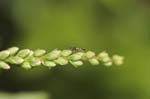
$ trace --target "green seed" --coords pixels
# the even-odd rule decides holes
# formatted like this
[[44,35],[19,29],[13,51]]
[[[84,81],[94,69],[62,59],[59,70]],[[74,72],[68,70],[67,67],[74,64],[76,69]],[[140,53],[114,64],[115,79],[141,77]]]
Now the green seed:
[[31,51],[28,49],[22,49],[24,50],[20,50],[17,55],[18,56],[23,58],[29,55]]
[[49,67],[49,68],[57,66],[56,65],[56,63],[52,61],[46,61],[42,64],[45,66]]
[[95,56],[95,53],[91,51],[89,51],[85,53],[85,55],[87,58],[91,58]]
[[76,53],[70,56],[70,59],[74,61],[79,60],[81,59],[84,54],[85,53],[79,52],[77,53]]
[[68,64],[68,61],[65,59],[61,57],[57,58],[59,59],[54,60],[57,64],[64,65]]
[[38,57],[43,55],[47,52],[46,51],[42,49],[38,49],[34,51],[34,56]]
[[70,61],[70,62],[74,67],[78,67],[84,64],[83,63],[82,61]]
[[32,57],[29,61],[30,61],[31,66],[37,66],[41,65],[42,62],[41,61],[39,58]]
[[111,66],[112,64],[111,60],[110,62],[107,62],[103,64],[106,66]]
[[32,68],[29,62],[24,62],[22,65],[23,68],[26,69],[31,69]]
[[13,55],[17,53],[19,49],[18,47],[12,47],[7,50],[10,52],[10,55]]
[[70,55],[72,52],[71,50],[63,50],[61,53],[61,55],[65,57]]
[[10,69],[10,66],[6,63],[2,61],[0,61],[0,68],[8,70],[6,69]]
[[113,62],[117,65],[119,66],[123,64],[124,57],[123,56],[115,55],[112,57]]
[[100,58],[104,58],[109,56],[107,52],[103,51],[104,52],[99,53],[98,57]]
[[22,57],[15,56],[11,56],[13,57],[9,57],[7,60],[9,63],[14,64],[19,64],[23,63],[24,59],[20,58]]
[[99,63],[99,61],[97,59],[93,58],[88,60],[90,61],[89,62],[93,65],[98,65]]
[[60,50],[53,50],[53,51],[45,55],[45,58],[49,60],[51,60],[55,59],[59,57],[61,52]]
[[0,59],[3,60],[7,58],[10,54],[10,52],[6,50],[5,51],[1,51],[0,54]]

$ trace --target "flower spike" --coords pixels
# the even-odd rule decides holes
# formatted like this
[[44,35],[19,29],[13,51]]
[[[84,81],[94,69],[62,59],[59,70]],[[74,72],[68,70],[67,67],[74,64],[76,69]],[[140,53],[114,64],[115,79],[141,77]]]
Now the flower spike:
[[34,67],[40,66],[44,66],[50,68],[54,67],[57,65],[64,65],[71,64],[75,67],[78,67],[84,64],[85,61],[87,61],[92,65],[97,65],[102,64],[106,66],[110,66],[113,64],[118,65],[122,65],[123,63],[124,57],[122,56],[117,55],[113,55],[112,58],[110,57],[108,53],[104,51],[98,54],[92,51],[78,50],[67,49],[61,50],[56,49],[49,52],[47,52],[43,49],[38,49],[34,51],[29,49],[21,49],[20,51],[18,47],[11,47],[11,48],[1,51],[0,52],[0,69],[10,69],[13,64],[21,66],[21,67],[26,69],[30,69]]

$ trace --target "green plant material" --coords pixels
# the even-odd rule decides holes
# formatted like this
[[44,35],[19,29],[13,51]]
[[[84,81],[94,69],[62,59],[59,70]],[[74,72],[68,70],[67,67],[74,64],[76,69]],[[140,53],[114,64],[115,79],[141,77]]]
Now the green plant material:
[[123,64],[124,57],[120,57],[119,55],[114,55],[112,59],[113,60],[115,64],[119,65]]
[[113,55],[112,58],[109,56],[107,52],[105,52],[105,51],[98,54],[92,51],[82,51],[78,50],[74,51],[71,49],[67,49],[61,50],[55,49],[50,52],[46,52],[46,51],[42,49],[38,49],[34,51],[29,49],[25,49],[19,50],[19,48],[17,47],[13,47],[3,51],[0,51],[0,68],[3,69],[9,69],[12,67],[9,65],[13,64],[21,66],[21,67],[26,69],[30,69],[34,67],[40,66],[44,66],[50,68],[54,67],[57,65],[66,65],[70,63],[71,64],[75,67],[78,67],[84,64],[85,61],[87,61],[92,65],[99,65],[100,63],[106,66],[110,66],[114,63],[116,65],[122,65],[123,63],[124,57],[117,55]]
[[70,62],[74,67],[78,67],[84,64],[83,63],[82,61],[70,61]]
[[48,95],[48,93],[42,91],[36,92],[31,92],[33,91],[29,92],[25,92],[13,93],[0,92],[0,99],[51,99],[50,95]]
[[7,58],[10,54],[10,52],[8,51],[1,51],[0,54],[0,59],[3,60]]
[[11,53],[9,54],[12,55],[16,54],[19,49],[18,47],[12,47],[7,50]]
[[38,56],[36,57],[40,56],[39,57],[44,55],[46,52],[46,51],[42,49],[38,49],[34,51],[34,56]]
[[0,68],[5,69],[10,69],[10,66],[6,63],[2,61],[0,61]]

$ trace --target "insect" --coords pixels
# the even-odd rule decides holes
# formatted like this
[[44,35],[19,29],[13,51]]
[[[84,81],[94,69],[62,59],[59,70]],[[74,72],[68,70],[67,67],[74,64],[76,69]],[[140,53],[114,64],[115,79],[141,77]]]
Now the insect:
[[74,52],[83,52],[87,50],[83,48],[73,47],[68,48]]

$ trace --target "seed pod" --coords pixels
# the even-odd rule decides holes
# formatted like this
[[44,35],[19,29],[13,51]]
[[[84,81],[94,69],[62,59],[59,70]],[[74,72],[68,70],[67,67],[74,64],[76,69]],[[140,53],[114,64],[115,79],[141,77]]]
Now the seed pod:
[[28,49],[22,49],[24,50],[20,50],[17,55],[18,56],[24,58],[28,56],[29,55],[31,51]]
[[112,64],[111,60],[110,62],[107,62],[103,64],[106,66],[111,66]]
[[46,52],[46,51],[42,49],[38,49],[34,51],[34,56],[39,57],[39,56],[43,56]]
[[84,64],[83,63],[82,61],[70,61],[70,62],[74,67],[78,67]]
[[89,51],[85,53],[85,55],[87,58],[91,58],[95,56],[95,53],[91,51]]
[[20,58],[22,57],[15,56],[11,56],[13,57],[9,57],[6,61],[7,61],[12,64],[20,64],[24,62],[24,59]]
[[13,55],[17,53],[19,49],[18,47],[12,47],[8,49],[7,49],[10,53],[10,55]]
[[0,61],[0,68],[8,70],[6,69],[10,69],[10,66],[6,63],[2,61]]
[[115,55],[114,55],[112,59],[115,64],[118,65],[122,65],[123,63],[124,57],[123,56]]
[[74,53],[74,54],[70,56],[70,59],[74,61],[82,59],[82,56],[85,54],[82,52],[76,52],[78,53]]
[[45,58],[49,60],[53,60],[59,57],[61,53],[61,51],[59,50],[54,50],[49,53],[45,55]]
[[71,53],[72,55],[72,51],[70,50],[63,50],[61,53],[61,55],[65,57],[70,55]]
[[98,59],[103,62],[106,63],[110,62],[111,60],[111,59],[108,54],[108,52],[107,54],[104,50],[104,52],[102,52],[98,55]]
[[29,62],[24,62],[22,65],[23,68],[26,69],[31,69],[32,68]]
[[41,61],[39,58],[31,57],[33,58],[30,58],[29,62],[31,65],[32,66],[37,66],[41,65],[42,62]]
[[97,59],[93,58],[88,60],[90,61],[89,62],[93,65],[98,65],[99,63],[99,61]]
[[52,61],[46,61],[42,64],[45,66],[49,67],[49,68],[57,66],[56,65],[56,63]]
[[68,64],[68,61],[65,59],[61,57],[57,58],[59,59],[54,60],[57,64],[61,65],[65,65]]
[[100,53],[99,53],[98,57],[103,58],[104,57],[108,57],[108,53],[104,51]]
[[0,54],[0,59],[3,60],[7,58],[10,54],[10,52],[6,50],[5,51],[1,51]]

